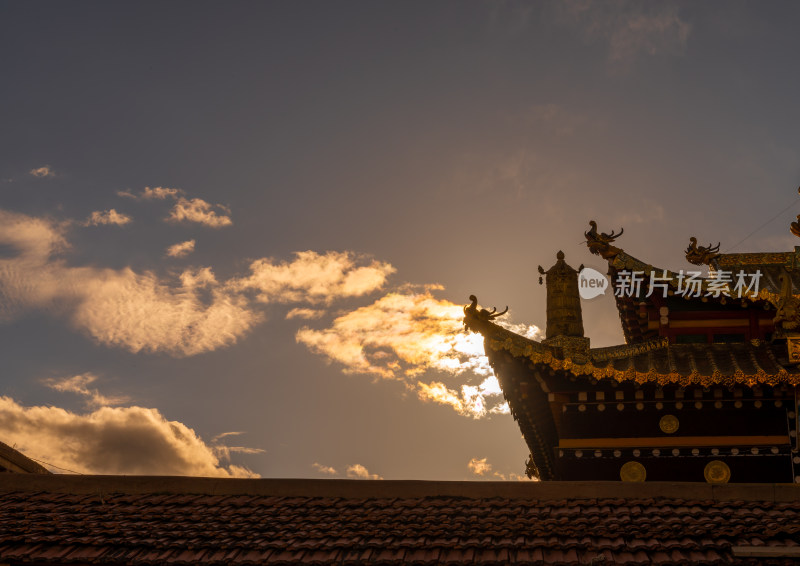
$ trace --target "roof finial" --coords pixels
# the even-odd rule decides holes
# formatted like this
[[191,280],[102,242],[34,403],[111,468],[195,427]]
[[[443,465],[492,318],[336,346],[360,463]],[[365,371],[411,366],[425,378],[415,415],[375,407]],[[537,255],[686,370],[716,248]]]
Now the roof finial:
[[590,220],[589,223],[591,227],[590,230],[584,233],[587,245],[592,254],[599,255],[605,259],[610,260],[617,256],[622,250],[611,245],[616,239],[624,233],[624,227],[617,233],[612,231],[611,234],[603,233],[598,233],[597,224],[594,220]]
[[697,245],[697,237],[690,237],[690,244],[685,251],[687,261],[695,265],[711,265],[711,262],[719,256],[720,242],[715,247],[710,244],[706,247]]

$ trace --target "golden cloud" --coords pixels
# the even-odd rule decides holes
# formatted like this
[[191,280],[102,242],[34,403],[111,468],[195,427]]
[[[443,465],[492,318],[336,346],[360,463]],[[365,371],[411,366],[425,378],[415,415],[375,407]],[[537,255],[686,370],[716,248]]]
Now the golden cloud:
[[215,207],[224,210],[228,215],[231,212],[225,207],[219,204],[213,205],[199,198],[188,199],[184,197],[178,197],[166,220],[174,222],[192,222],[215,228],[231,225],[232,221],[229,216],[221,214],[214,210]]
[[[73,324],[103,344],[125,348],[133,352],[166,352],[178,356],[193,355],[233,344],[263,320],[262,307],[255,303],[282,302],[329,303],[337,298],[358,296],[381,287],[394,269],[391,265],[374,261],[346,252],[300,252],[294,261],[277,263],[264,259],[254,261],[249,276],[219,282],[210,267],[188,269],[176,277],[162,278],[151,272],[136,272],[129,268],[113,269],[69,266],[54,255],[68,245],[62,234],[66,225],[0,210],[0,243],[16,249],[17,255],[0,259],[0,320],[12,320],[26,310],[40,307],[67,316]],[[249,296],[253,290],[256,295],[256,302]],[[296,311],[295,316],[312,314]]]
[[318,472],[327,475],[337,475],[338,473],[336,469],[332,467],[323,465],[317,462],[312,463],[312,468]]
[[177,199],[179,195],[183,193],[182,189],[161,187],[145,187],[140,193],[136,194],[129,190],[125,190],[117,191],[117,195],[123,198],[127,198],[135,200],[164,200],[168,198]]
[[64,378],[52,378],[44,380],[45,384],[52,389],[62,392],[69,392],[78,394],[87,398],[87,405],[97,407],[123,404],[129,401],[128,396],[107,396],[102,394],[96,389],[90,389],[88,386],[97,380],[97,376],[92,373],[88,372],[86,373]]
[[168,421],[158,410],[140,407],[104,407],[87,414],[77,414],[58,407],[42,406],[24,407],[8,397],[0,396],[0,436],[27,455],[52,466],[81,473],[101,474],[181,475],[224,477],[258,477],[245,468],[233,465],[222,466],[215,447],[207,445],[192,429],[177,421]]
[[[361,296],[381,288],[385,284],[386,278],[396,270],[390,264],[376,261],[370,261],[366,258],[349,252],[329,252],[322,254],[312,251],[296,252],[294,261],[277,263],[270,259],[259,259],[251,263],[249,277],[229,280],[228,287],[237,291],[255,291],[257,301],[268,303],[273,302],[292,302],[327,303],[340,298]],[[368,261],[368,265],[358,265]]]
[[89,217],[84,221],[83,226],[116,225],[122,226],[131,222],[132,218],[128,215],[118,212],[113,208],[106,211],[93,211]]
[[475,475],[486,477],[488,479],[496,479],[504,481],[531,481],[527,476],[514,473],[505,474],[494,470],[487,458],[471,458],[467,465],[468,469]]
[[[346,313],[336,318],[330,327],[322,330],[303,327],[296,333],[296,339],[315,352],[343,365],[344,372],[369,374],[404,381],[409,388],[416,390],[420,399],[448,405],[461,415],[478,418],[495,413],[508,413],[508,405],[499,399],[502,392],[483,352],[483,338],[477,333],[466,334],[463,330],[463,306],[433,297],[431,291],[441,287],[430,287],[420,292],[409,291],[388,293],[371,304]],[[462,383],[456,390],[441,381],[425,383],[414,378],[430,370],[464,378],[468,381],[477,376],[481,380],[479,384]],[[539,336],[538,327],[503,323],[517,332],[532,337]]]
[[347,467],[346,472],[347,477],[353,479],[376,480],[382,480],[383,478],[376,474],[371,474],[367,469],[367,468],[360,464],[355,464]]
[[53,177],[56,175],[52,170],[49,165],[44,165],[44,166],[32,169],[28,173],[33,176],[38,178]]
[[286,314],[285,318],[288,320],[297,318],[306,319],[316,319],[320,318],[326,314],[325,310],[305,308],[293,308]]
[[166,256],[171,257],[177,258],[184,257],[194,251],[196,241],[194,239],[180,242],[168,247],[166,251]]
[[487,458],[472,458],[468,463],[468,467],[471,472],[477,475],[481,476],[486,474],[491,471],[492,467],[487,461]]

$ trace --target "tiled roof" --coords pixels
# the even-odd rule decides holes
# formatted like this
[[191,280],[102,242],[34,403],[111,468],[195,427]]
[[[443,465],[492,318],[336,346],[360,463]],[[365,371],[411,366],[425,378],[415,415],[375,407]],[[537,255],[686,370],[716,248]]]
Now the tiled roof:
[[39,477],[37,482],[0,479],[0,563],[75,564],[509,564],[746,564],[752,555],[774,555],[775,563],[790,564],[800,556],[800,488],[794,486],[675,484],[463,482],[376,482],[337,480],[219,480],[196,478]]
[[506,351],[516,358],[524,358],[534,364],[542,364],[554,370],[564,370],[575,376],[584,376],[598,380],[609,379],[619,382],[630,381],[663,385],[740,385],[755,386],[760,384],[773,385],[784,383],[795,385],[800,384],[800,373],[794,368],[785,368],[777,358],[776,349],[769,344],[759,341],[724,344],[671,344],[665,339],[636,344],[590,349],[583,352],[565,347],[546,344],[521,336],[488,321],[471,321],[471,328],[484,334],[487,353]]

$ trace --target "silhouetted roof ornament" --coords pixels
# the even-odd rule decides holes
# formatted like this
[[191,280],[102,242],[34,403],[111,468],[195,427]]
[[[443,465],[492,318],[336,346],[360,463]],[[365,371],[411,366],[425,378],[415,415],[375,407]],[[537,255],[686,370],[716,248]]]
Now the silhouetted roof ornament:
[[478,309],[478,301],[476,295],[470,295],[469,297],[471,304],[467,305],[463,308],[465,316],[464,322],[465,330],[477,330],[477,328],[473,328],[470,322],[479,321],[491,321],[507,313],[508,311],[508,306],[507,305],[504,311],[498,312],[495,306],[491,311],[484,309]]
[[611,245],[616,239],[624,233],[624,227],[618,233],[614,232],[610,234],[598,232],[597,225],[594,220],[590,220],[589,223],[591,227],[590,230],[584,233],[587,245],[591,253],[598,255],[606,259],[612,259],[622,251]]
[[715,247],[710,244],[706,247],[697,245],[697,237],[690,237],[690,243],[685,252],[687,261],[695,265],[711,265],[712,261],[721,255],[719,252],[720,246],[719,242]]

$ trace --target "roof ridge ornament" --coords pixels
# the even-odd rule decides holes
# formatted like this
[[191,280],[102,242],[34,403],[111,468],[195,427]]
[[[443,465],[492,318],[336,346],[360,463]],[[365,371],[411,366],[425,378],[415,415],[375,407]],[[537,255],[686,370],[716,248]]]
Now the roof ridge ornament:
[[696,237],[692,236],[690,239],[690,244],[685,251],[685,256],[688,262],[694,265],[711,265],[714,260],[721,255],[719,252],[720,246],[720,242],[714,247],[710,242],[708,246],[698,246]]
[[790,225],[790,232],[796,236],[800,237],[800,215],[797,215],[797,221],[795,222],[791,222]]
[[617,256],[622,250],[616,247],[611,245],[616,239],[624,233],[624,227],[617,233],[612,231],[611,234],[605,233],[598,233],[597,224],[594,220],[590,220],[589,223],[591,227],[590,230],[584,233],[587,245],[591,253],[598,255],[607,260],[611,260]]
[[497,312],[496,306],[490,311],[484,308],[479,310],[477,297],[474,295],[470,295],[469,298],[471,302],[470,304],[463,307],[463,311],[465,316],[464,321],[465,330],[469,330],[472,328],[472,324],[475,320],[487,322],[490,322],[508,312],[508,305],[502,312]]

